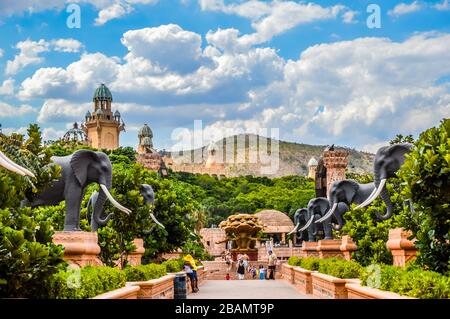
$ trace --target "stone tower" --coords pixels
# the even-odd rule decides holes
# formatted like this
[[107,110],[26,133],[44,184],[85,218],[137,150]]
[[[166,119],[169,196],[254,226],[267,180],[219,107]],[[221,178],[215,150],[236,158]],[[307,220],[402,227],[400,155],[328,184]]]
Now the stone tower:
[[110,90],[102,83],[95,91],[93,98],[94,106],[94,110],[92,114],[88,111],[85,116],[85,122],[82,126],[88,137],[88,145],[100,149],[104,148],[105,149],[112,150],[119,147],[119,136],[121,131],[124,131],[125,125],[118,110],[112,114],[111,105],[113,99]]
[[308,165],[308,177],[314,179],[315,179],[316,171],[318,165],[318,161],[313,157],[309,160]]
[[329,192],[333,183],[337,181],[344,180],[345,178],[345,172],[348,164],[348,160],[349,152],[346,150],[326,150],[323,154],[323,159],[326,170],[327,196]]
[[139,140],[137,152],[140,154],[152,153],[156,152],[153,148],[153,144],[152,140],[153,136],[153,133],[150,127],[146,124],[144,124],[144,125],[138,132],[138,138]]

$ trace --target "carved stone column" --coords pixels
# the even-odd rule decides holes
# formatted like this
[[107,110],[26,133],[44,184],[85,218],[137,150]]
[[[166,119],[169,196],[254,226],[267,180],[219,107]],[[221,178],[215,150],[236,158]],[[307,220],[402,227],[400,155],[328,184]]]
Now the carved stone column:
[[345,179],[345,171],[348,164],[348,157],[349,153],[345,150],[337,150],[333,151],[324,151],[323,158],[324,164],[327,170],[327,198],[330,191],[332,185],[335,181],[339,181]]
[[342,237],[342,243],[340,247],[341,252],[342,250],[343,255],[346,260],[351,260],[351,258],[352,252],[356,251],[357,247],[350,236],[346,235]]
[[141,261],[142,257],[145,252],[144,244],[143,239],[142,239],[137,238],[133,240],[133,244],[136,246],[136,250],[133,252],[129,254],[127,259],[129,264],[132,266],[136,266],[141,265]]
[[416,259],[417,249],[414,244],[415,240],[410,240],[407,238],[411,236],[411,233],[406,231],[401,228],[397,228],[389,230],[389,238],[386,244],[388,249],[390,250],[393,256],[393,262],[394,266],[404,267],[408,261]]
[[56,231],[53,237],[53,242],[64,246],[64,259],[70,264],[75,264],[81,267],[89,265],[94,266],[103,265],[97,255],[100,253],[100,247],[98,244],[97,232],[71,231]]

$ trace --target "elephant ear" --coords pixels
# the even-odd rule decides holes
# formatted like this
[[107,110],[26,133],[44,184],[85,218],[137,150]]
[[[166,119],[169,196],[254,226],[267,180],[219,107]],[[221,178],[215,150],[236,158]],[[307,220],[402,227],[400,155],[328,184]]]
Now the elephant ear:
[[79,150],[73,153],[70,161],[70,165],[74,174],[80,185],[84,185],[87,180],[87,174],[89,165],[92,160],[98,160],[97,154],[93,151],[89,150]]
[[344,181],[343,182],[343,189],[345,193],[346,203],[351,203],[353,202],[353,198],[356,193],[358,190],[359,186],[357,182],[353,180],[346,180]]

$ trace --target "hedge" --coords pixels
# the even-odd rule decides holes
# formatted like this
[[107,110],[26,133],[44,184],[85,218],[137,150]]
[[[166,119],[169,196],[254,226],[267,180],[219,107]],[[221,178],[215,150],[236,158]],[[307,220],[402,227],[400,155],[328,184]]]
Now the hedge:
[[322,259],[313,257],[305,258],[294,257],[290,257],[287,264],[294,266],[299,266],[305,269],[313,271],[318,271],[321,273],[325,274],[339,278],[358,278],[363,271],[363,267],[354,261],[349,261],[344,259],[338,258],[328,258]]
[[164,261],[161,265],[163,265],[165,266],[168,273],[175,273],[180,271],[184,268],[183,267],[184,262],[182,258],[178,259],[173,259]]
[[105,266],[95,267],[88,266],[75,271],[61,271],[53,275],[48,286],[46,297],[52,299],[80,299],[91,298],[100,294],[126,286],[126,277],[124,272],[119,269]]
[[408,267],[404,269],[389,265],[374,265],[376,266],[367,267],[360,277],[362,286],[363,285],[397,293],[401,295],[417,298],[426,299],[441,299],[450,298],[450,277],[431,271]]
[[165,265],[161,264],[148,264],[146,265],[141,265],[133,267],[128,267],[123,270],[127,281],[147,281],[153,279],[159,278],[167,274],[167,270]]

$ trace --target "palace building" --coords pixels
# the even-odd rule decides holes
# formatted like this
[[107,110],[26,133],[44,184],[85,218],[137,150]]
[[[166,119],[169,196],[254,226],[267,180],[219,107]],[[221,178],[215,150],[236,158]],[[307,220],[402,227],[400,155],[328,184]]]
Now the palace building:
[[120,132],[125,131],[125,124],[121,118],[121,114],[116,110],[113,114],[111,107],[113,99],[110,91],[105,84],[101,84],[95,91],[93,98],[94,106],[93,112],[88,111],[85,116],[85,123],[83,123],[81,127],[87,136],[87,141],[88,145],[95,148],[112,150],[118,148],[120,140],[119,141]]

